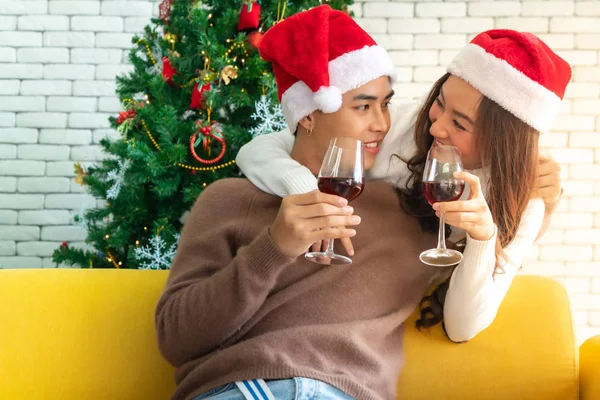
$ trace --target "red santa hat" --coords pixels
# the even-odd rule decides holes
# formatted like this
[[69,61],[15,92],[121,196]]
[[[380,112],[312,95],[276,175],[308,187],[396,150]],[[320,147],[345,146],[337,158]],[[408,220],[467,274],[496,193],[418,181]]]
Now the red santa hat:
[[334,10],[326,4],[294,15],[277,24],[266,32],[259,46],[260,55],[272,65],[278,87],[278,94],[286,121],[292,132],[296,130],[298,122],[303,118],[316,110],[332,113],[340,109],[342,102],[342,94],[383,76],[389,76],[393,82],[396,77],[396,71],[392,61],[385,49],[377,45],[373,38],[366,32],[346,13]]
[[547,132],[558,112],[567,85],[571,77],[571,69],[568,63],[551,50],[546,44],[533,34],[499,29],[482,32],[460,51],[448,68],[448,72],[466,81],[486,96],[541,133]]

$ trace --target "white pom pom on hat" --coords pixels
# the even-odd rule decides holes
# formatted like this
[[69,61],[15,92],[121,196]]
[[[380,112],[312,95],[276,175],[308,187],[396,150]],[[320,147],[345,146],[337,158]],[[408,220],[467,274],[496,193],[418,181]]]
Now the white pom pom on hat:
[[315,94],[313,99],[316,107],[320,110],[326,113],[331,113],[335,112],[341,108],[342,102],[342,93],[340,89],[334,86],[320,88]]

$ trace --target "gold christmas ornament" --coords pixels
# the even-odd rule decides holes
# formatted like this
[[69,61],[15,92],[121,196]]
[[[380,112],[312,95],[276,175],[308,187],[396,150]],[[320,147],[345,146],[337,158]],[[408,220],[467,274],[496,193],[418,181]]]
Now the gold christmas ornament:
[[227,85],[229,84],[231,80],[236,79],[238,76],[238,69],[236,66],[228,65],[222,69],[221,74],[221,78],[225,83]]
[[77,184],[82,185],[83,185],[84,182],[83,181],[84,178],[87,174],[81,165],[82,164],[76,163],[74,166],[76,175],[75,180]]
[[177,40],[177,36],[174,34],[170,33],[166,33],[165,35],[165,39],[172,44],[174,44]]

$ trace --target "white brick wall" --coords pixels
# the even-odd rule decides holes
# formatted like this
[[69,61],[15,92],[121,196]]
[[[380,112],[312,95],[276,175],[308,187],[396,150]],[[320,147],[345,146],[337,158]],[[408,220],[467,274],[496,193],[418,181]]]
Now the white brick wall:
[[[158,0],[0,0],[0,266],[22,268],[53,267],[49,257],[60,241],[83,242],[86,233],[72,224],[73,211],[98,204],[73,181],[73,162],[81,161],[85,166],[103,157],[98,141],[103,137],[118,138],[118,134],[108,128],[107,117],[121,110],[115,94],[115,76],[130,71],[132,66],[124,64],[133,34],[142,30],[156,12]],[[444,71],[444,67],[474,34],[490,28],[511,28],[535,32],[574,66],[573,81],[552,132],[542,138],[541,144],[563,163],[565,195],[549,230],[529,255],[523,272],[552,276],[564,283],[571,295],[581,340],[600,331],[600,1],[536,0],[512,1],[468,1],[360,0],[352,7],[360,24],[391,52],[399,71],[398,100],[421,97]]]

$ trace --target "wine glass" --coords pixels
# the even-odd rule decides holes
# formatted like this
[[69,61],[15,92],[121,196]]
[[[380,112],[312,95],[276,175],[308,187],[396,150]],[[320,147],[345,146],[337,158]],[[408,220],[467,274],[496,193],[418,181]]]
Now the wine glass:
[[[324,193],[336,195],[347,199],[349,202],[357,197],[363,190],[364,186],[364,144],[359,140],[341,137],[331,139],[329,146],[324,158],[319,172],[318,183],[319,190]],[[304,256],[309,260],[317,263],[326,264],[351,264],[352,260],[348,257],[334,253],[334,239],[328,240],[328,246],[325,252],[309,252]]]
[[[424,170],[423,177],[424,194],[428,202],[432,205],[438,202],[446,202],[458,200],[461,196],[464,190],[465,182],[454,177],[454,172],[459,172],[463,170],[460,156],[460,151],[455,147],[451,146],[434,144],[428,154]],[[458,251],[446,248],[444,215],[441,214],[440,219],[438,239],[438,244],[436,249],[427,250],[421,253],[419,257],[422,262],[431,266],[444,267],[458,264],[464,256]]]

